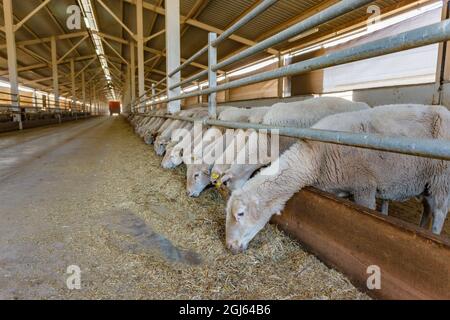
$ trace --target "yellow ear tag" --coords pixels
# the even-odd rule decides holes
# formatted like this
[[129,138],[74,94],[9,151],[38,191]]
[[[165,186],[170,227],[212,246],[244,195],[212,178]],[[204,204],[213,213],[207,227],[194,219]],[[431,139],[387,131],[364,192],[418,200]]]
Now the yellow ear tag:
[[215,185],[218,190],[221,186],[222,184],[222,182],[220,180],[218,180]]
[[220,176],[218,173],[214,172],[211,174],[211,178],[215,180],[218,180]]

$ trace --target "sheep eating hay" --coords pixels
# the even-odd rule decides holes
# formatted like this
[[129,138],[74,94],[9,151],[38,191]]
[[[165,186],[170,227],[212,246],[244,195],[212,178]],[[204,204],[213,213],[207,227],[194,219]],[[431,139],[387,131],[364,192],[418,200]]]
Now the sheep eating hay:
[[[450,169],[447,161],[438,160],[318,142],[300,140],[271,165],[245,184],[243,188],[234,192],[227,203],[226,234],[227,246],[235,253],[245,250],[253,237],[261,230],[274,214],[278,214],[293,195],[305,186],[314,186],[325,191],[335,193],[347,193],[352,194],[356,203],[375,210],[375,198],[387,200],[403,201],[416,196],[423,196],[426,203],[421,225],[425,226],[433,218],[432,232],[440,235],[448,210],[450,183]],[[322,120],[311,128],[317,129],[377,134],[388,136],[399,136],[450,140],[450,114],[447,108],[415,105],[380,106],[374,109],[334,115]],[[275,174],[274,168],[279,168]]]

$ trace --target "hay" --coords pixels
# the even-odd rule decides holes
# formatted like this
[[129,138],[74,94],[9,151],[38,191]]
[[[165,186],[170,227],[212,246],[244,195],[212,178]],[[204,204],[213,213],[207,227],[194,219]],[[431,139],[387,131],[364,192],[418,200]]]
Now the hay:
[[[246,254],[233,255],[224,247],[224,200],[214,188],[206,190],[199,199],[188,198],[185,194],[185,168],[168,171],[160,167],[160,158],[134,134],[124,120],[117,119],[114,124],[110,156],[101,176],[96,177],[98,194],[93,194],[94,200],[103,196],[103,204],[97,208],[97,223],[82,232],[86,242],[82,248],[89,247],[89,251],[83,253],[88,257],[84,263],[90,265],[84,276],[88,284],[82,292],[71,292],[72,298],[190,299],[368,299],[367,295],[360,292],[341,274],[327,267],[316,258],[302,250],[301,246],[272,225],[265,228],[254,240]],[[177,254],[195,258],[193,264],[181,259],[173,259]],[[124,229],[110,226],[123,223],[124,216],[126,222]],[[72,250],[80,250],[75,246]]]

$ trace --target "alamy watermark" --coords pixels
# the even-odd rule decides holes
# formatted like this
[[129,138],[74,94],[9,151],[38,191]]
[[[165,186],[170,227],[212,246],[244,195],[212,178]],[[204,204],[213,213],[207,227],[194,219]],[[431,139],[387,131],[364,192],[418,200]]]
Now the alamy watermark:
[[380,290],[381,288],[381,270],[379,266],[375,265],[372,265],[368,267],[366,272],[369,276],[366,283],[368,289],[371,290]]
[[66,21],[66,25],[69,30],[80,30],[81,28],[81,19],[82,21],[81,8],[76,5],[72,5],[67,7],[66,12],[68,16],[67,20]]
[[70,275],[66,278],[66,285],[69,290],[80,290],[81,288],[81,269],[79,266],[75,265],[71,265],[67,267],[66,274]]
[[[223,130],[213,127],[205,131],[202,123],[195,123],[193,130],[181,129],[173,130],[171,142],[181,142],[187,138],[188,142],[183,150],[183,158],[185,163],[189,165],[193,164],[198,165],[205,164],[212,165],[263,165],[279,158],[280,152],[280,139],[279,130],[274,129],[268,130],[239,130],[231,129]],[[276,164],[278,162],[273,162],[271,168],[277,171]],[[272,174],[269,170],[264,174]]]

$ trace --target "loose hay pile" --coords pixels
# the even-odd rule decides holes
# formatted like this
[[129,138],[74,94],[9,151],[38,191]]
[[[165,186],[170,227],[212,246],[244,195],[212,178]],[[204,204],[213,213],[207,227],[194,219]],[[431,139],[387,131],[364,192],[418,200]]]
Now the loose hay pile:
[[[327,267],[313,256],[303,251],[299,244],[270,224],[255,238],[246,254],[232,255],[224,246],[225,230],[224,201],[214,189],[208,189],[198,200],[186,197],[184,167],[170,172],[160,167],[160,158],[134,135],[124,120],[118,119],[114,122],[116,135],[110,148],[116,156],[108,160],[101,177],[97,177],[98,197],[104,197],[104,204],[99,215],[99,224],[89,227],[91,246],[90,257],[102,262],[91,268],[85,275],[92,281],[82,293],[73,292],[73,297],[96,298],[181,299],[369,299],[366,295],[358,291],[343,275]],[[187,251],[199,260],[172,259],[179,253],[181,258]],[[126,227],[110,227],[126,220]]]

